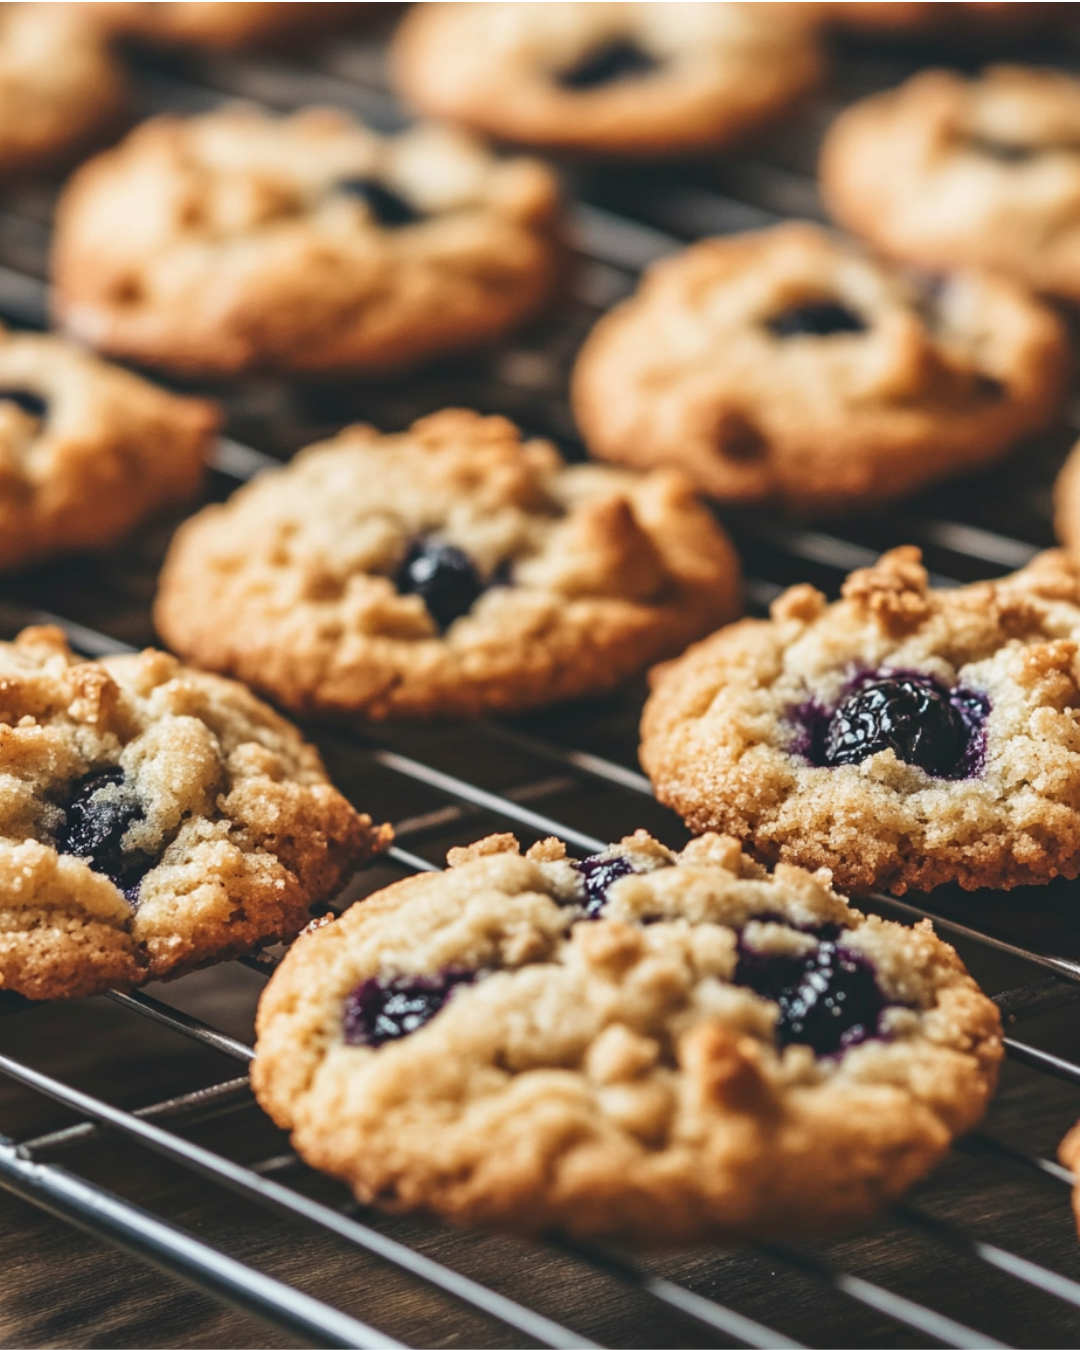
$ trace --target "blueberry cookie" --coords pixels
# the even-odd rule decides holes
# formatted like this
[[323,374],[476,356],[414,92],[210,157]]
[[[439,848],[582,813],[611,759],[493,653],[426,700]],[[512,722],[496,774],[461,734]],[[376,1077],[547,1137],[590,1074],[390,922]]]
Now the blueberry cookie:
[[159,0],[149,3],[138,0],[109,0],[91,5],[96,22],[112,33],[143,39],[155,44],[234,49],[278,43],[285,38],[299,38],[346,26],[361,6],[347,3],[317,3],[312,0],[265,2],[259,0],[237,3],[232,0]]
[[978,1122],[992,1093],[1002,1051],[998,1013],[926,920],[911,929],[854,911],[819,875],[783,866],[771,877],[729,838],[705,835],[676,855],[641,831],[600,855],[575,863],[552,838],[521,855],[512,835],[495,836],[450,854],[450,872],[417,876],[392,886],[300,939],[262,995],[252,1081],[258,1098],[308,1163],[346,1179],[362,1201],[531,1235],[550,1231],[658,1245],[824,1233],[866,1220],[931,1168],[957,1135]]
[[885,500],[944,476],[988,463],[1054,416],[1063,395],[1069,353],[1060,319],[1010,281],[966,272],[922,285],[808,224],[796,223],[702,242],[649,268],[638,293],[601,319],[586,341],[573,372],[571,397],[588,448],[599,457],[640,467],[669,465],[686,471],[703,491],[723,501],[773,500],[798,510],[835,510]]
[[842,890],[887,887],[897,894],[956,881],[966,888],[1007,888],[1080,875],[1080,658],[1080,567],[1061,552],[1045,553],[1016,575],[951,590],[930,590],[916,548],[900,548],[847,578],[840,601],[830,606],[812,586],[795,586],[774,603],[769,621],[747,621],[728,627],[657,672],[643,719],[641,757],[661,800],[677,809],[694,831],[723,830],[742,838],[760,859],[829,868]]
[[[1058,1151],[1059,1161],[1073,1172],[1075,1178],[1080,1178],[1080,1122],[1077,1122],[1062,1141]],[[1076,1217],[1078,1228],[1080,1228],[1080,1180],[1077,1180],[1072,1193],[1073,1210]]]
[[398,82],[406,97],[427,114],[456,121],[500,138],[536,146],[615,153],[659,154],[727,146],[780,116],[820,81],[822,63],[810,25],[800,5],[661,3],[547,3],[424,3],[413,8],[400,29],[393,55]]
[[31,628],[0,650],[0,987],[36,999],[79,996],[168,976],[296,934],[309,920],[310,905],[333,894],[355,866],[389,843],[390,831],[360,814],[330,785],[317,753],[294,728],[238,684],[181,667],[173,657],[154,651],[87,662],[74,657],[56,628]]
[[55,167],[91,145],[119,125],[128,101],[123,73],[110,54],[102,36],[84,19],[80,5],[60,3],[7,3],[0,6],[0,174],[6,177]]
[[562,265],[557,184],[549,169],[529,159],[498,160],[463,133],[426,126],[389,139],[377,135],[342,113],[319,109],[279,118],[242,105],[187,119],[164,117],[146,122],[117,147],[80,168],[61,199],[53,258],[56,315],[63,326],[80,340],[122,357],[187,373],[224,374],[258,369],[303,372],[391,370],[499,337],[537,310],[552,296]]
[[376,717],[474,713],[521,708],[607,690],[738,612],[738,562],[726,538],[681,476],[665,473],[640,476],[592,465],[568,467],[547,442],[526,441],[506,419],[450,409],[421,420],[405,433],[387,436],[360,425],[304,452],[285,469],[261,475],[223,506],[211,506],[180,527],[165,564],[154,619],[168,644],[198,665],[236,675],[294,709],[335,709]]
[[59,337],[8,331],[0,324],[0,568],[13,568],[57,553],[107,546],[153,511],[192,495],[201,481],[204,461],[221,418],[215,404],[174,396],[125,371],[105,363]]
[[926,267],[985,266],[1013,276],[1041,291],[1077,300],[1080,290],[1080,81],[1061,72],[1012,66],[994,66],[971,78],[940,69],[920,73],[898,88],[861,101],[844,112],[831,127],[822,151],[821,180],[826,205],[838,222],[893,257]]

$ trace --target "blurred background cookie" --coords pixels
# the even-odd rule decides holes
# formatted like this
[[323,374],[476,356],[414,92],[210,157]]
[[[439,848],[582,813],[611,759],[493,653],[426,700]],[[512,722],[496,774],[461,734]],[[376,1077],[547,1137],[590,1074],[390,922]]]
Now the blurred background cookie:
[[1042,291],[1078,300],[1080,289],[1080,81],[1060,71],[1014,66],[993,66],[973,78],[942,69],[921,72],[897,88],[855,103],[838,117],[827,134],[821,154],[821,188],[827,208],[840,224],[892,257],[924,267],[986,266],[1007,273]]
[[284,372],[381,371],[415,365],[434,355],[482,343],[506,333],[549,301],[557,289],[562,255],[558,185],[551,171],[533,159],[499,160],[466,134],[425,125],[386,139],[341,112],[314,109],[283,118],[236,104],[203,117],[154,119],[76,172],[61,201],[52,260],[56,317],[69,333],[103,351],[176,371],[221,375],[256,369]]
[[156,3],[139,0],[107,0],[83,6],[92,13],[93,21],[112,34],[140,39],[154,44],[229,49],[275,45],[284,39],[311,36],[350,26],[367,6],[362,4],[305,2],[252,0],[248,3],[237,3],[230,0],[160,0]]
[[0,3],[0,177],[21,176],[62,164],[119,128],[128,103],[125,75],[101,36],[77,3]]
[[730,145],[776,119],[819,83],[823,73],[809,6],[726,3],[555,3],[455,3],[418,5],[405,17],[392,53],[397,80],[406,98],[426,114],[456,121],[500,139],[544,147],[613,153],[652,154],[710,149]]
[[649,268],[636,295],[602,318],[585,341],[572,376],[572,399],[579,426],[592,454],[636,467],[677,466],[711,496],[730,502],[774,501],[796,510],[841,509],[888,499],[945,476],[994,461],[1021,436],[1048,423],[1061,407],[1069,355],[1065,331],[1054,313],[1008,280],[967,272],[925,286],[809,224],[791,223],[763,231],[704,241]]
[[12,568],[53,555],[111,545],[139,521],[158,509],[190,498],[200,484],[205,460],[220,420],[219,409],[209,401],[175,396],[124,370],[107,364],[60,337],[8,331],[0,326],[0,568]]
[[371,427],[354,427],[307,451],[282,471],[264,474],[222,506],[209,507],[179,529],[163,570],[154,619],[169,644],[202,666],[236,674],[291,707],[333,709],[379,717],[477,714],[490,709],[520,709],[609,689],[738,612],[738,563],[729,542],[680,475],[658,473],[640,476],[592,465],[567,466],[548,442],[524,441],[509,420],[450,409],[425,419],[400,435],[381,436]]

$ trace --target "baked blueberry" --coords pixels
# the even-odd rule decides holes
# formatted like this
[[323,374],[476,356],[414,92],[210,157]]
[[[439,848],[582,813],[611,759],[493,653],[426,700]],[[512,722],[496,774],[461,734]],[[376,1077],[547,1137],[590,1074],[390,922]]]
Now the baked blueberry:
[[976,768],[978,736],[987,709],[984,697],[967,691],[948,691],[925,675],[897,675],[862,683],[843,700],[825,727],[822,751],[824,765],[857,764],[882,750],[892,749],[898,758],[940,778],[964,777]]
[[822,337],[865,332],[867,325],[860,316],[839,302],[824,301],[791,307],[770,318],[767,323],[769,330],[777,337],[809,336]]
[[136,849],[126,849],[122,842],[129,828],[144,819],[144,809],[121,768],[114,767],[86,774],[76,785],[65,810],[65,822],[58,834],[56,845],[58,851],[81,858],[94,870],[105,875],[132,901],[137,900],[139,882],[156,863],[155,857]]
[[46,400],[39,395],[29,390],[21,388],[0,388],[0,401],[15,403],[21,410],[36,418],[42,418],[46,415],[48,406]]
[[782,1047],[793,1043],[809,1045],[819,1057],[834,1055],[879,1034],[879,1020],[885,1004],[873,970],[864,957],[838,946],[833,940],[822,940],[805,958],[762,952],[749,949],[740,936],[735,983],[749,988],[762,997],[778,1002],[780,1011],[776,1027],[777,1038]]
[[608,888],[617,880],[632,873],[634,869],[628,858],[623,855],[608,856],[603,853],[573,863],[574,867],[583,876],[586,898],[584,917],[591,919],[598,918],[605,902]]
[[423,219],[423,214],[409,200],[377,178],[368,175],[340,181],[337,185],[338,191],[357,197],[365,202],[378,224],[390,230],[413,224]]
[[592,48],[573,66],[558,73],[557,80],[562,87],[574,90],[589,90],[621,80],[651,73],[660,63],[630,39],[620,39]]
[[363,981],[346,999],[343,1015],[344,1036],[347,1045],[377,1047],[389,1041],[400,1039],[418,1030],[435,1016],[460,986],[475,982],[477,971],[449,968],[434,976],[399,976],[386,979],[375,977]]
[[419,594],[440,631],[445,631],[456,620],[468,612],[485,589],[485,584],[477,568],[466,552],[454,545],[422,537],[411,544],[394,577],[394,583],[400,594]]

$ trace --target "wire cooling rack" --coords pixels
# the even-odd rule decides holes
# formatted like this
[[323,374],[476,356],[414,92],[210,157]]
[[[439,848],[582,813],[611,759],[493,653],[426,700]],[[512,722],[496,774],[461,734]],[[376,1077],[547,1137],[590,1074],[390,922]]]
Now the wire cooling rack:
[[[869,899],[867,907],[908,923],[929,912],[1000,1005],[1010,1034],[1002,1089],[984,1127],[876,1227],[841,1242],[726,1252],[711,1248],[647,1259],[558,1241],[530,1246],[358,1208],[340,1186],[307,1170],[252,1102],[246,1077],[254,1003],[277,957],[269,952],[153,989],[70,1004],[32,1005],[0,993],[0,1343],[8,1345],[689,1345],[1072,1346],[1080,1339],[1080,1252],[1068,1202],[1072,1176],[1052,1160],[1057,1142],[1080,1112],[1080,921],[1075,883],[1015,893]],[[811,168],[819,130],[847,97],[895,82],[928,57],[966,62],[965,54],[846,49],[839,54],[835,91],[760,152],[711,164],[566,169],[581,259],[566,312],[489,356],[448,362],[416,379],[327,385],[248,382],[222,390],[231,423],[215,454],[208,495],[219,498],[255,472],[352,419],[392,429],[448,403],[504,412],[580,454],[563,391],[572,354],[598,312],[632,290],[639,268],[699,235],[753,227],[791,215],[820,217]],[[512,827],[525,844],[552,832],[587,852],[643,824],[674,845],[685,836],[635,767],[640,687],[623,697],[470,727],[371,728],[341,720],[309,726],[336,781],[359,807],[396,823],[397,845],[338,899],[336,908],[414,870],[438,868],[449,846]],[[727,518],[747,565],[749,606],[758,611],[788,582],[807,579],[834,594],[844,574],[896,542],[919,542],[939,583],[1014,569],[1051,541],[1048,488],[1071,438],[1067,430],[1025,447],[995,472],[939,488],[893,511],[810,528],[745,511]],[[385,83],[382,43],[372,39],[289,60],[138,57],[134,67],[143,111],[197,111],[238,95],[283,108],[316,101],[345,107],[388,131],[404,120]],[[59,621],[78,650],[97,655],[153,641],[148,610],[169,524],[150,528],[109,556],[8,578],[0,595],[0,627],[7,636],[30,621]],[[52,190],[35,189],[0,197],[0,314],[16,324],[42,326]],[[1074,42],[1060,41],[1051,57],[1058,66],[1080,66]]]

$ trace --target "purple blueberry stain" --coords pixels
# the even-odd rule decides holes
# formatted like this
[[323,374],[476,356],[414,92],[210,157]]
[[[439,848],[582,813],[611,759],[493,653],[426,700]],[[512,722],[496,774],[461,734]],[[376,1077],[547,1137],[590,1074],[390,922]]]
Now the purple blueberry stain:
[[[749,947],[740,933],[734,983],[778,1004],[779,1010],[775,1033],[781,1048],[791,1044],[807,1044],[819,1058],[835,1056],[867,1040],[882,1037],[881,1016],[888,1004],[880,989],[871,963],[862,955],[840,946],[833,936],[822,936],[812,951],[802,956],[757,951]],[[830,924],[818,931],[831,934],[835,929]]]
[[427,537],[420,537],[411,542],[402,561],[392,577],[399,594],[419,594],[440,632],[445,632],[455,620],[469,612],[486,587],[484,580],[474,562],[465,551],[454,545]]
[[124,847],[123,840],[130,827],[145,819],[145,810],[120,767],[112,767],[87,774],[76,783],[65,808],[65,820],[57,836],[56,845],[58,852],[81,858],[93,870],[107,876],[132,904],[137,903],[142,878],[157,864],[157,857],[141,850]]
[[598,919],[606,902],[608,890],[615,881],[634,872],[634,867],[626,855],[601,853],[573,863],[574,868],[582,875],[586,898],[582,917],[587,919]]
[[858,764],[885,749],[891,749],[899,760],[923,769],[932,777],[953,780],[975,777],[983,768],[986,746],[986,720],[991,706],[986,694],[960,688],[951,689],[926,673],[897,670],[861,674],[848,684],[838,705],[831,711],[812,700],[793,708],[787,718],[795,730],[789,749],[819,768]]
[[343,1013],[344,1038],[347,1045],[378,1047],[388,1042],[402,1039],[423,1027],[437,1014],[461,987],[475,982],[479,976],[478,971],[450,967],[433,976],[415,976],[373,977],[363,981],[346,998]]

